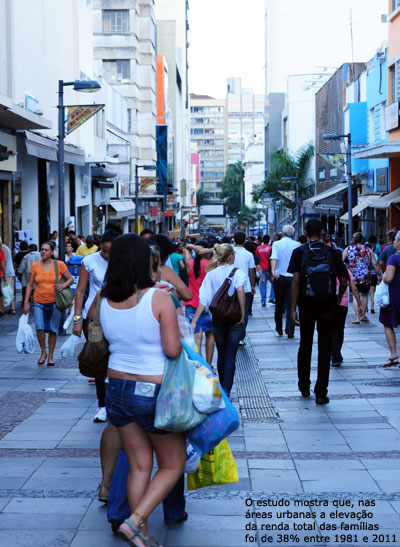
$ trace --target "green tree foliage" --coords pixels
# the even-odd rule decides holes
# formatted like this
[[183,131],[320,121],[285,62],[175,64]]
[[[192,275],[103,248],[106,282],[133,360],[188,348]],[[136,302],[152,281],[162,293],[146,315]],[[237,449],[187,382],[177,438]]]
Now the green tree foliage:
[[226,198],[225,201],[227,214],[232,217],[236,217],[241,207],[242,199],[242,195],[244,192],[244,170],[240,161],[239,161],[234,164],[230,164],[227,166],[225,174],[222,180],[222,185],[221,198]]
[[295,203],[288,200],[278,192],[285,190],[295,190],[295,181],[288,183],[281,182],[281,177],[294,177],[298,176],[299,182],[299,190],[300,200],[305,199],[313,195],[314,191],[314,181],[307,178],[307,173],[311,162],[314,156],[314,145],[310,143],[305,145],[297,152],[295,156],[290,155],[285,149],[279,149],[271,155],[271,169],[263,184],[258,187],[253,194],[254,200],[258,202],[264,197],[272,197],[286,200],[287,207],[294,207]]
[[196,194],[196,205],[198,210],[198,214],[200,214],[200,207],[205,204],[207,200],[205,196],[203,188],[200,187],[197,191]]

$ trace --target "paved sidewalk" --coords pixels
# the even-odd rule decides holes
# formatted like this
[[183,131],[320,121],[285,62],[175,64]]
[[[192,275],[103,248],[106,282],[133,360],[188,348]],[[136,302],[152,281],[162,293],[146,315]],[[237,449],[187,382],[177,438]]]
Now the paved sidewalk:
[[[353,326],[349,318],[345,338],[343,367],[332,369],[329,390],[330,404],[319,408],[311,397],[304,400],[297,391],[296,358],[299,338],[278,337],[274,331],[273,306],[262,308],[256,298],[248,327],[247,347],[239,349],[237,377],[233,397],[242,417],[242,426],[229,439],[239,470],[239,483],[192,492],[187,495],[188,522],[168,529],[162,523],[162,513],[159,507],[151,517],[151,532],[169,547],[231,547],[251,545],[400,545],[400,370],[381,368],[388,355],[383,330],[375,314],[369,324]],[[15,353],[15,322],[7,327],[1,318],[0,326],[0,546],[5,547],[56,546],[91,547],[122,545],[121,540],[113,536],[106,519],[106,508],[96,500],[96,489],[100,479],[98,448],[103,425],[91,422],[96,408],[95,388],[79,375],[74,362],[62,361],[56,352],[56,368],[37,367],[38,354],[27,356]],[[313,380],[315,376],[315,352],[313,358]],[[56,391],[41,391],[52,387]]]

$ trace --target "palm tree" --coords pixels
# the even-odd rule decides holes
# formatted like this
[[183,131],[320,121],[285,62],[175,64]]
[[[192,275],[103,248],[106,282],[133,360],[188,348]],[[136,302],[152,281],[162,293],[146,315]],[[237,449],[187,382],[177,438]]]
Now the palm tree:
[[220,196],[221,198],[225,198],[226,209],[229,216],[236,217],[240,209],[242,202],[242,195],[244,191],[244,170],[241,162],[239,161],[234,164],[230,164],[227,166],[225,174],[222,180],[222,190]]
[[294,208],[296,204],[278,191],[295,190],[295,182],[289,183],[284,183],[281,181],[282,177],[298,177],[299,185],[299,198],[302,200],[312,196],[314,192],[314,181],[311,179],[307,179],[307,173],[311,162],[314,156],[314,146],[311,142],[299,149],[295,156],[290,155],[288,151],[284,149],[279,149],[271,155],[271,169],[263,183],[254,191],[253,195],[256,202],[260,201],[265,196],[277,198],[285,200],[285,205],[289,208]]

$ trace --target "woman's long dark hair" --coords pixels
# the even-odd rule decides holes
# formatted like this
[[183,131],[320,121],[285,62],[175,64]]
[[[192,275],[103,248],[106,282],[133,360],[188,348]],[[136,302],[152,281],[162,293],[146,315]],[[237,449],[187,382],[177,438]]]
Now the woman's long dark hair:
[[101,292],[102,296],[108,298],[114,302],[122,302],[131,296],[135,291],[152,287],[154,284],[151,277],[150,254],[150,248],[147,240],[140,237],[134,234],[125,234],[115,238],[112,243],[108,268],[105,277],[105,285]]
[[[193,266],[193,270],[195,278],[196,279],[198,279],[200,275],[201,271],[200,264],[201,266],[201,260],[205,258],[205,256],[198,253],[196,253],[196,256],[194,260]],[[204,248],[209,248],[209,246],[208,242],[204,240],[201,240],[196,243],[197,246],[200,246]]]

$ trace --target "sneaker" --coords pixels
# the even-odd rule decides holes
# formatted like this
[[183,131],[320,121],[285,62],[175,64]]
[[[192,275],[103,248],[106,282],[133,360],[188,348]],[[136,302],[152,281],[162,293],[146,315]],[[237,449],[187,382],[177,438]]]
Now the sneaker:
[[97,411],[93,420],[96,423],[106,422],[107,420],[107,415],[106,408],[104,407],[99,407],[97,410]]
[[266,307],[266,303],[264,303],[263,302],[262,307]]
[[273,304],[275,304],[275,300],[273,299],[269,299],[269,302]]
[[329,398],[326,396],[316,396],[316,398],[315,400],[317,405],[321,405],[328,404],[329,402]]
[[333,367],[340,367],[342,364],[343,363],[339,361],[337,362],[332,362],[331,365]]
[[247,343],[243,340],[240,340],[239,342],[239,346],[245,346],[246,344]]
[[375,312],[374,308],[371,308],[370,312],[371,314],[375,314]]
[[93,384],[94,386],[95,382],[95,379],[93,378],[88,378],[88,384]]

